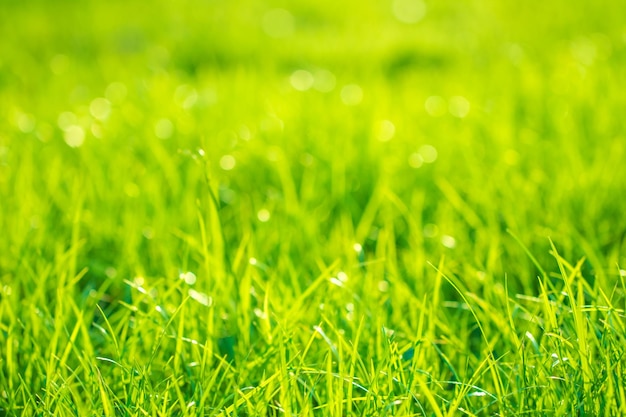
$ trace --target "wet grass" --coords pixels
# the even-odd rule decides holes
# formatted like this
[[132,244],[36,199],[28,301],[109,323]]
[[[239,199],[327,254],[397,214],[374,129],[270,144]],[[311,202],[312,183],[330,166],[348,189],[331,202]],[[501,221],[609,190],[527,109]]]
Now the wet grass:
[[329,415],[617,415],[626,412],[625,337],[626,217],[624,213],[626,143],[624,133],[626,35],[620,2],[583,2],[575,6],[558,0],[517,6],[488,2],[347,2],[260,3],[187,0],[175,3],[6,1],[0,7],[0,355],[0,415]]

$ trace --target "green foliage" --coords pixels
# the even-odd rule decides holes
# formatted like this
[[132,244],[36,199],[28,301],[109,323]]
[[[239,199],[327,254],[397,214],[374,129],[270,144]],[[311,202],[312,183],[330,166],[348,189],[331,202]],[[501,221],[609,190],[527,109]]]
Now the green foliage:
[[626,142],[624,132],[626,36],[623,5],[616,1],[523,3],[431,1],[263,2],[254,0],[112,1],[6,1],[0,5],[0,298],[0,415],[242,415],[617,415],[626,413],[625,329],[626,225],[624,214]]

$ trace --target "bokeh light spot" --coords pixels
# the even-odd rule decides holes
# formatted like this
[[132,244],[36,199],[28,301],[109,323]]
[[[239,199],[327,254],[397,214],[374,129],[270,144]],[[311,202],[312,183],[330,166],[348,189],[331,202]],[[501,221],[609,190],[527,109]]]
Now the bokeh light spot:
[[124,101],[127,95],[127,89],[126,85],[120,82],[113,82],[107,86],[105,92],[105,96],[110,102],[115,103],[120,103]]
[[409,166],[415,169],[419,168],[423,165],[424,161],[423,157],[420,153],[416,152],[415,152],[410,155],[409,154],[408,162]]
[[355,84],[350,84],[344,86],[341,91],[341,99],[344,104],[351,106],[357,105],[362,102],[363,96],[363,91],[361,87]]
[[195,105],[198,100],[198,94],[196,90],[192,87],[188,85],[184,84],[177,87],[174,97],[175,103],[180,107],[186,109],[190,109]]
[[417,23],[424,18],[427,8],[425,3],[420,0],[394,0],[392,4],[392,11],[396,19],[404,23],[411,24]]
[[96,98],[91,102],[89,107],[91,115],[96,119],[102,121],[106,120],[109,116],[111,112],[111,105],[110,101],[104,98]]
[[447,108],[447,104],[445,99],[439,96],[431,96],[426,99],[425,104],[425,109],[427,113],[431,116],[436,117],[442,116],[447,113],[448,109]]
[[326,93],[331,91],[335,89],[336,83],[336,78],[334,74],[327,70],[321,69],[316,71],[315,70],[313,88],[321,92]]
[[459,118],[465,118],[469,114],[470,108],[470,102],[465,98],[461,96],[455,96],[450,99],[449,106],[449,110],[452,115]]
[[84,142],[85,138],[85,133],[83,128],[77,125],[72,125],[67,128],[64,133],[64,139],[67,145],[71,147],[76,148],[82,146]]
[[20,131],[24,133],[28,133],[32,132],[35,128],[36,123],[34,117],[31,115],[22,113],[17,116],[17,125]]
[[456,239],[453,237],[448,235],[444,235],[441,237],[441,241],[442,245],[446,247],[451,249],[455,247],[456,245]]
[[379,141],[384,142],[390,141],[394,137],[396,130],[395,125],[391,121],[387,120],[382,120],[377,124],[376,131],[376,137]]
[[422,157],[424,162],[427,163],[432,163],[437,159],[438,155],[436,148],[431,145],[424,145],[419,148],[418,152]]
[[192,272],[188,271],[186,272],[180,273],[179,278],[185,281],[186,284],[190,285],[194,285],[196,282],[197,278],[195,274]]
[[70,112],[63,112],[58,116],[57,121],[58,126],[63,130],[67,130],[69,127],[74,125],[78,122],[78,118],[77,117],[74,113]]
[[270,212],[266,209],[262,209],[258,211],[257,216],[258,220],[262,222],[265,222],[269,221],[270,217],[271,217]]
[[174,124],[168,119],[164,118],[157,121],[154,128],[155,135],[160,139],[169,139],[173,135],[174,129]]
[[220,167],[224,170],[228,171],[233,169],[236,165],[236,159],[231,155],[225,155],[221,157],[220,162]]
[[300,69],[293,72],[290,77],[290,82],[293,88],[299,91],[305,91],[310,89],[314,84],[315,79],[312,74],[308,71]]
[[293,35],[295,28],[295,22],[293,16],[288,10],[278,8],[280,9],[273,9],[265,13],[262,19],[262,27],[264,32],[269,36],[275,38],[284,38]]

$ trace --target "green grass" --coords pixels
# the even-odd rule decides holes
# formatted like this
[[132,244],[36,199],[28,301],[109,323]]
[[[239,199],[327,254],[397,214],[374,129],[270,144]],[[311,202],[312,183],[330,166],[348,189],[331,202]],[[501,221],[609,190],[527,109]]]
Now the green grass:
[[4,1],[0,5],[0,282],[0,415],[196,416],[563,415],[613,416],[626,413],[626,209],[626,140],[624,120],[626,73],[626,7],[617,1],[503,3],[495,1],[430,1],[418,23],[403,23],[394,17],[392,1],[307,2],[194,0],[174,1]]

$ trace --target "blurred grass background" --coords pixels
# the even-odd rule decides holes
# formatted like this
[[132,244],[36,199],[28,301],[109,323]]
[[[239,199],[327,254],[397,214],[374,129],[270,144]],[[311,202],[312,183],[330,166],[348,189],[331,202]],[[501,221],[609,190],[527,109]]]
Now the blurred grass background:
[[[194,288],[211,298],[216,313],[201,322],[219,322],[218,330],[188,330],[214,339],[220,354],[242,355],[255,346],[248,331],[253,311],[269,301],[278,316],[289,314],[295,332],[325,316],[317,308],[320,302],[345,313],[346,294],[306,292],[321,274],[343,270],[360,277],[351,290],[375,327],[392,326],[409,339],[419,323],[414,301],[438,291],[435,266],[444,255],[446,271],[498,309],[505,282],[512,293],[537,294],[540,271],[507,230],[511,230],[549,272],[557,269],[549,238],[570,262],[586,257],[582,267],[586,281],[623,303],[623,291],[614,289],[622,266],[626,264],[624,198],[626,189],[624,128],[626,45],[625,6],[618,1],[542,2],[451,1],[275,2],[249,1],[3,1],[0,7],[0,273],[3,286],[3,322],[13,323],[20,314],[53,317],[54,311],[31,313],[28,306],[54,304],[60,283],[75,282],[70,293],[87,312],[97,304],[113,316],[120,310],[117,301],[134,304],[133,289],[123,281],[151,282],[162,293],[164,310],[173,313],[181,299],[179,275],[192,270],[199,276]],[[443,313],[440,332],[456,332],[442,323],[458,315]],[[445,300],[458,300],[455,290],[446,286]],[[236,335],[238,349],[221,347]]]
[[[458,257],[498,274],[520,262],[519,250],[501,235],[509,227],[526,242],[547,249],[546,235],[566,246],[566,257],[588,256],[606,268],[617,263],[624,235],[621,198],[626,176],[619,174],[624,154],[622,108],[625,100],[617,87],[624,82],[625,34],[619,2],[535,2],[519,5],[490,2],[406,2],[417,23],[404,23],[396,17],[404,2],[333,3],[328,1],[283,3],[199,1],[171,2],[6,2],[2,5],[0,84],[2,123],[2,223],[5,235],[2,260],[5,271],[26,247],[51,250],[58,243],[48,237],[69,234],[72,209],[83,204],[87,246],[97,253],[90,261],[109,263],[123,255],[131,258],[124,264],[162,273],[165,258],[152,253],[180,246],[170,232],[175,228],[190,233],[197,228],[196,199],[202,194],[203,174],[183,153],[204,149],[224,203],[225,230],[229,243],[237,240],[255,221],[253,214],[263,205],[276,212],[275,221],[291,231],[303,227],[308,233],[302,244],[317,253],[302,258],[335,257],[335,248],[326,245],[343,220],[356,224],[379,184],[389,188],[414,212],[419,224],[445,225],[440,232],[456,238]],[[296,91],[289,77],[299,69],[327,81],[323,91]],[[84,146],[72,150],[63,141],[62,124],[79,126],[85,133]],[[344,85],[360,85],[363,101],[355,106],[345,106],[340,96]],[[419,148],[427,144],[437,149],[437,162],[420,166]],[[93,116],[90,106],[96,98],[106,98],[102,121]],[[237,165],[233,171],[219,170],[220,157],[233,154]],[[391,122],[393,141],[377,141],[385,120]],[[269,233],[264,250],[280,245],[278,234]],[[469,106],[467,116],[455,117],[447,110],[460,106]],[[435,259],[443,248],[424,242],[427,252]],[[158,123],[165,132],[166,140],[157,139]],[[156,239],[147,242],[143,234],[149,228]],[[410,239],[400,226],[399,239]]]

